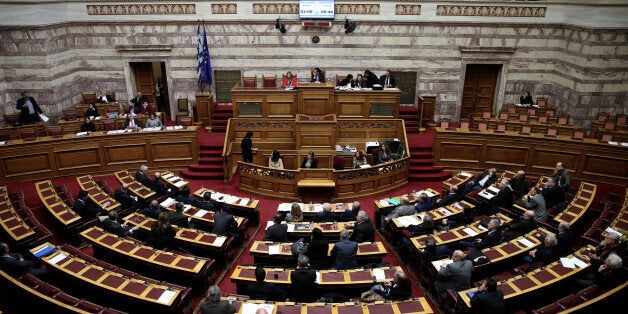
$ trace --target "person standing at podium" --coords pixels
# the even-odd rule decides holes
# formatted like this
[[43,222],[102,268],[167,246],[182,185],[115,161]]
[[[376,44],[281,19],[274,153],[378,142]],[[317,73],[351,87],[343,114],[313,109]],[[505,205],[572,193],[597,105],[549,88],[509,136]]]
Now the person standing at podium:
[[244,162],[251,163],[253,162],[252,141],[251,138],[253,136],[253,132],[248,130],[245,136],[242,140],[241,143],[242,157]]

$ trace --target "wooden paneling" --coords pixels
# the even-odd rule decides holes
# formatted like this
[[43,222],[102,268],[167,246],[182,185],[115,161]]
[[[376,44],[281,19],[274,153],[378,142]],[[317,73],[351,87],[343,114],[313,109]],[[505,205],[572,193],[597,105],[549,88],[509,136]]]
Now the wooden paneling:
[[184,168],[198,160],[198,150],[197,127],[193,127],[180,130],[164,130],[156,132],[134,132],[118,134],[106,134],[102,132],[95,132],[85,136],[67,135],[62,138],[42,137],[34,141],[12,140],[0,146],[0,181],[16,180],[45,179],[70,175],[103,174],[122,169],[137,168],[144,163],[152,169],[166,168],[170,170],[180,168]]
[[540,134],[521,135],[517,132],[494,133],[490,130],[481,132],[436,128],[436,135],[434,147],[434,156],[435,164],[444,167],[448,170],[455,170],[480,171],[494,166],[500,171],[514,171],[523,170],[531,176],[551,175],[557,162],[563,162],[573,179],[601,183],[626,185],[628,181],[628,148],[599,141],[595,139],[572,140],[570,136],[563,136],[559,135],[555,138],[548,138]]

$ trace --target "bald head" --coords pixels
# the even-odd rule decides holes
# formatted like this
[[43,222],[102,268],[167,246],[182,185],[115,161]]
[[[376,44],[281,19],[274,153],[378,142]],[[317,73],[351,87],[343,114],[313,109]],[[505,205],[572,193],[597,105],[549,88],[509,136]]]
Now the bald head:
[[526,173],[522,170],[518,170],[520,171],[517,171],[516,176],[518,178],[522,178],[525,174]]
[[255,313],[256,314],[268,314],[267,310],[264,308],[258,308]]
[[129,184],[127,183],[123,183],[121,187],[121,189],[126,191],[127,190],[129,189]]
[[533,219],[535,216],[535,212],[532,210],[526,210],[524,213],[524,218],[527,219]]

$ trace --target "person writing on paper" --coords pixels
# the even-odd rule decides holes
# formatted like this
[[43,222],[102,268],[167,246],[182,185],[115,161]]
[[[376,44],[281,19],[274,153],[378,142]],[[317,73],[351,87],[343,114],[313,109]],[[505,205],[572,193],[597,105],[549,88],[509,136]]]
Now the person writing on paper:
[[220,289],[217,285],[213,285],[209,287],[207,295],[207,301],[201,304],[200,305],[200,312],[203,314],[234,314],[236,311],[235,307],[227,300],[221,300],[222,293]]
[[132,235],[134,231],[141,227],[138,225],[131,227],[127,225],[127,221],[121,224],[118,221],[118,214],[116,210],[111,210],[108,215],[108,216],[101,224],[101,228],[106,231],[110,233],[114,234],[120,237],[124,237]]
[[348,74],[346,77],[346,78],[341,81],[340,82],[338,86],[343,87],[352,88],[355,86],[354,79],[352,74]]
[[519,104],[524,105],[534,105],[534,103],[529,91],[524,91],[524,92],[520,98],[519,100]]
[[355,152],[353,159],[353,168],[359,168],[363,166],[368,166],[368,163],[363,151],[359,150]]
[[316,67],[312,73],[311,83],[312,82],[325,82],[325,78],[324,74],[319,67]]
[[302,165],[301,163],[301,168],[317,168],[318,162],[318,158],[316,158],[314,153],[313,151],[309,151],[307,155],[303,160]]
[[84,123],[82,124],[80,129],[82,133],[83,132],[94,132],[96,131],[96,127],[92,120],[88,117],[85,117]]
[[477,292],[471,297],[470,302],[472,306],[473,313],[497,313],[501,314],[505,313],[504,295],[502,291],[497,289],[497,282],[492,278],[488,278],[483,280]]
[[280,154],[278,150],[273,150],[272,154],[269,159],[269,167],[271,168],[280,169],[284,169],[283,161]]
[[388,281],[383,283],[372,286],[370,290],[361,294],[361,299],[367,302],[382,300],[402,300],[410,298],[412,294],[412,287],[410,282],[404,272],[399,270],[395,272],[392,281]]
[[396,87],[396,83],[395,79],[391,74],[391,70],[389,69],[387,70],[386,70],[385,74],[381,76],[379,80],[379,84],[387,88],[391,88]]
[[154,112],[150,114],[147,120],[146,128],[147,127],[163,127],[163,124],[159,117],[157,117],[156,112],[155,114]]
[[89,103],[88,108],[87,108],[85,113],[85,117],[87,117],[91,119],[98,116],[99,114],[97,108],[95,108],[94,104]]
[[294,76],[292,74],[289,70],[285,75],[283,79],[282,87],[285,89],[291,89],[297,87],[297,78]]
[[44,113],[38,105],[34,98],[29,96],[28,91],[23,91],[21,94],[22,98],[18,99],[17,102],[16,109],[20,111],[19,122],[22,124],[28,124],[35,123],[40,121],[39,115]]

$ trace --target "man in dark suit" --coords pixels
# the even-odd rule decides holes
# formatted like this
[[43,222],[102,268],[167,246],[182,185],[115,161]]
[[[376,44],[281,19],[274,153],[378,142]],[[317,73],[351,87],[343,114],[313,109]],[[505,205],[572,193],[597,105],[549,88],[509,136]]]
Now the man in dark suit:
[[473,190],[477,190],[486,188],[497,182],[497,173],[496,168],[490,168],[480,174],[472,180],[468,182],[462,194],[465,195]]
[[527,233],[537,228],[537,223],[535,219],[535,212],[532,210],[526,210],[523,215],[523,218],[519,220],[514,220],[509,223],[504,225],[503,237],[504,241],[508,241],[522,235]]
[[194,197],[190,195],[190,191],[189,187],[186,187],[179,192],[177,197],[176,198],[177,201],[182,203],[191,205],[196,207],[198,202]]
[[43,113],[42,109],[38,105],[34,98],[28,96],[28,91],[21,92],[22,98],[18,99],[17,102],[16,109],[20,111],[20,116],[19,120],[22,124],[26,124],[35,123],[40,121],[39,114]]
[[565,256],[570,254],[573,250],[572,248],[574,244],[575,238],[574,232],[570,230],[570,223],[563,221],[558,224],[558,233],[556,236],[558,244],[558,251],[560,256]]
[[82,217],[89,218],[93,218],[97,216],[101,216],[106,214],[106,210],[97,205],[90,199],[86,190],[80,190],[75,201],[73,207],[74,212]]
[[273,218],[273,225],[267,228],[265,236],[263,241],[283,242],[287,242],[288,238],[287,237],[287,224],[283,224],[281,223],[283,219],[282,214],[276,213]]
[[108,232],[116,235],[122,237],[130,236],[133,232],[139,228],[139,224],[138,226],[131,227],[126,224],[126,222],[121,225],[118,221],[118,214],[116,210],[111,210],[108,216],[101,224],[102,229]]
[[369,88],[376,84],[379,84],[379,78],[374,73],[367,69],[364,72],[363,76],[365,80],[367,80]]
[[274,283],[270,283],[265,281],[266,276],[266,272],[264,268],[259,265],[255,270],[256,282],[248,285],[248,294],[250,298],[256,300],[279,301],[285,301],[285,293],[277,287]]
[[141,214],[154,219],[158,219],[158,217],[161,212],[160,208],[159,207],[159,202],[155,199],[153,199],[150,203],[150,205],[141,209],[139,212]]
[[340,270],[358,268],[357,257],[358,243],[349,240],[349,234],[347,230],[342,230],[340,233],[340,241],[335,244],[331,251],[331,256],[333,260],[334,258],[333,268]]
[[508,209],[512,208],[513,202],[513,191],[510,185],[508,180],[505,179],[500,182],[496,183],[496,186],[500,191],[491,199],[486,207],[484,214],[489,215],[493,215],[498,212],[500,207]]
[[527,255],[523,256],[523,261],[531,265],[536,263],[540,263],[543,265],[547,265],[553,262],[559,258],[559,249],[557,239],[555,235],[551,234],[547,234],[544,240],[544,244],[540,247],[536,249],[529,251]]
[[139,109],[144,102],[149,102],[149,101],[148,97],[144,96],[141,91],[137,91],[137,96],[129,101],[135,106],[133,107],[137,109],[136,114],[140,112]]
[[96,100],[98,103],[102,103],[115,102],[115,100],[113,96],[111,95],[107,95],[105,91],[103,90],[102,90]]
[[207,301],[200,305],[200,312],[203,314],[234,314],[236,311],[235,307],[227,300],[221,300],[222,293],[217,285],[213,285],[209,287],[207,297]]
[[375,238],[374,233],[374,228],[365,211],[362,210],[358,212],[354,229],[351,235],[350,240],[358,243],[365,242],[374,242]]
[[468,241],[460,241],[458,245],[462,250],[471,249],[476,249],[480,251],[485,248],[488,248],[496,245],[501,242],[502,236],[502,232],[498,229],[500,225],[500,219],[494,218],[489,221],[488,226],[488,231],[483,237],[477,238],[472,242]]
[[324,74],[319,67],[316,67],[312,73],[311,82],[325,82],[325,76]]
[[184,228],[188,228],[191,218],[186,216],[183,212],[184,206],[184,204],[178,201],[175,205],[175,210],[173,211],[169,211],[168,214],[169,219],[171,224]]
[[385,74],[381,76],[379,80],[379,84],[385,87],[389,88],[396,87],[396,83],[395,79],[391,74],[391,70],[389,69],[387,70],[386,70]]
[[25,259],[23,255],[19,253],[10,253],[9,245],[0,241],[0,269],[12,275],[16,276],[20,276],[26,273],[39,277],[47,275],[48,273],[47,269],[42,269],[40,263],[30,260]]
[[215,212],[214,218],[214,222],[213,233],[220,235],[231,237],[237,235],[237,229],[238,225],[236,220],[235,220],[234,216],[226,212],[222,206],[221,209]]
[[120,203],[123,209],[124,208],[129,208],[135,206],[138,202],[137,196],[133,196],[129,194],[129,186],[127,183],[123,183],[121,187],[118,189],[114,191],[114,199]]
[[555,167],[554,173],[553,173],[552,177],[553,177],[556,184],[557,185],[562,188],[566,192],[570,192],[571,190],[571,181],[570,176],[568,172],[565,168],[564,163],[560,162],[558,162]]
[[150,180],[150,185],[149,187],[154,191],[155,191],[158,196],[163,196],[168,195],[172,197],[176,194],[176,191],[174,191],[170,188],[162,181],[160,172],[155,172],[154,177],[154,179]]
[[493,278],[488,278],[482,282],[477,292],[471,297],[470,302],[472,306],[473,313],[490,313],[501,314],[505,313],[504,295],[502,291],[497,289],[497,283]]
[[141,122],[140,120],[132,115],[128,115],[124,125],[125,129],[138,129],[142,127]]
[[335,220],[336,219],[335,215],[331,212],[331,206],[329,203],[326,203],[322,204],[322,211],[318,213],[313,217],[313,221],[316,222],[330,222]]
[[529,189],[529,183],[524,171],[520,169],[512,179],[510,179],[510,185],[514,193],[516,198],[518,198],[528,193]]
[[546,181],[541,193],[546,203],[546,207],[549,208],[553,207],[563,202],[565,198],[565,193],[562,188],[555,184],[555,179],[551,177]]
[[448,194],[440,200],[435,203],[434,208],[438,208],[447,206],[452,204],[460,200],[460,196],[458,193],[458,187],[455,185],[451,185]]
[[309,268],[309,259],[306,255],[300,254],[297,259],[297,269],[290,274],[290,280],[293,288],[291,297],[291,301],[296,302],[313,302],[317,300],[316,275],[316,270]]
[[148,177],[147,170],[148,172],[148,167],[145,165],[141,165],[137,172],[135,174],[135,180],[148,187],[150,186],[152,180]]
[[215,211],[217,210],[216,206],[213,202],[212,204],[211,198],[212,192],[207,192],[203,193],[202,198],[202,200],[198,201],[197,204],[197,208],[198,208],[209,211]]

